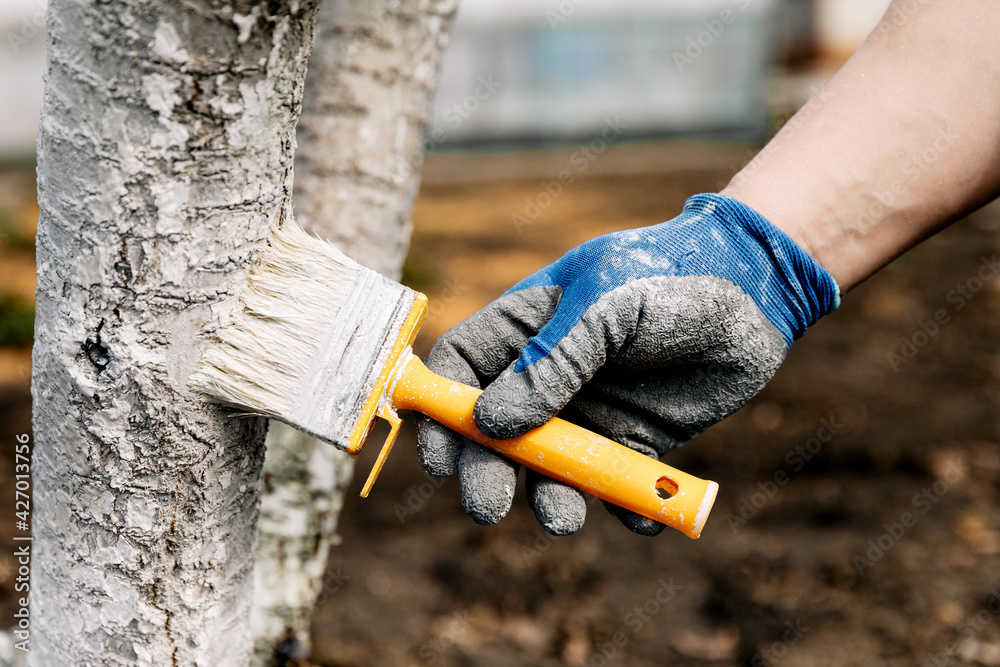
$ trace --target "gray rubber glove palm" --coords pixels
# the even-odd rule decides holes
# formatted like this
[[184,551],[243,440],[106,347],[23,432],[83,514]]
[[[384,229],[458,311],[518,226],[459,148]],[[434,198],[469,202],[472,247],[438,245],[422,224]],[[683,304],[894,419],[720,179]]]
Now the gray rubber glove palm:
[[[681,216],[660,225],[606,235],[589,241],[525,280],[440,338],[426,360],[433,371],[484,390],[473,412],[480,430],[498,440],[519,435],[561,413],[562,417],[655,458],[735,411],[761,389],[780,365],[792,340],[839,302],[838,290],[832,278],[778,229],[740,202],[716,195],[700,195],[689,200]],[[463,504],[470,517],[482,524],[497,523],[509,510],[517,477],[517,465],[424,417],[418,417],[419,458],[426,471],[436,476],[459,473]],[[587,509],[581,492],[528,471],[528,500],[539,522],[552,534],[565,535],[581,528]],[[609,509],[633,531],[655,536],[663,525],[610,505]]]

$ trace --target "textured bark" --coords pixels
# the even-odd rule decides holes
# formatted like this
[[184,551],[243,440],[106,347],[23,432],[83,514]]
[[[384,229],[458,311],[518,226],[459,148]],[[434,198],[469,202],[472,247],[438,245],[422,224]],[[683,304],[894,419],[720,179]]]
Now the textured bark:
[[[439,62],[458,0],[401,3],[384,0],[349,0],[324,3],[317,26],[298,133],[294,198],[297,220],[310,230],[333,241],[358,262],[395,279],[399,277],[410,236],[410,212],[417,191],[422,160],[421,143],[437,81]],[[268,439],[252,621],[257,665],[274,665],[308,652],[310,617],[317,601],[343,584],[338,578],[323,579],[330,547],[336,538],[336,527],[345,488],[351,479],[352,459],[328,445],[273,423]]]
[[259,419],[235,419],[195,397],[185,384],[205,340],[203,329],[232,307],[242,272],[269,226],[289,216],[294,135],[316,7],[310,0],[237,1],[211,0],[52,0],[48,15],[49,53],[38,152],[39,221],[37,310],[33,386],[35,429],[30,665],[244,665],[250,657],[249,615],[265,423]]
[[421,143],[438,77],[439,64],[458,0],[413,0],[401,3],[391,0],[344,0],[320,12],[324,19],[318,27],[298,136],[300,146],[296,158],[295,206],[297,219],[308,228],[315,229],[337,243],[344,252],[361,263],[394,279],[399,276],[410,238],[410,211],[419,186],[419,174],[423,159]]

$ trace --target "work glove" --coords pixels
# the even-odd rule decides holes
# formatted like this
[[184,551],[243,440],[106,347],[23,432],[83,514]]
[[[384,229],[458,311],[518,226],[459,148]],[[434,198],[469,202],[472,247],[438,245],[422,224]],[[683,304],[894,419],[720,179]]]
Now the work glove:
[[[833,278],[791,239],[748,206],[722,195],[704,194],[690,198],[679,217],[654,226],[612,233],[590,240],[524,280],[440,338],[428,356],[426,365],[437,373],[484,390],[473,411],[478,429],[493,439],[518,436],[559,416],[652,457],[659,457],[737,410],[763,387],[782,362],[793,339],[839,304],[839,290]],[[418,414],[418,453],[423,468],[435,477],[458,473],[464,510],[484,526],[498,522],[510,509],[517,476],[517,464]],[[582,527],[587,509],[581,492],[529,470],[526,481],[529,503],[542,526],[553,535],[568,535]],[[634,532],[657,535],[663,524],[606,503],[607,508]]]

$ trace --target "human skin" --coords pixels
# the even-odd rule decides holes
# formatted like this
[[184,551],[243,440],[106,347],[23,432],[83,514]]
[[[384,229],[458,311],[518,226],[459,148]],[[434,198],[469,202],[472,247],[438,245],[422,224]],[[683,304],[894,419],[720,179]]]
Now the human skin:
[[747,204],[789,235],[834,276],[845,293],[923,239],[1000,195],[1000,39],[1000,2],[981,0],[949,3],[914,0],[897,0],[856,53],[811,102],[801,109],[721,193]]

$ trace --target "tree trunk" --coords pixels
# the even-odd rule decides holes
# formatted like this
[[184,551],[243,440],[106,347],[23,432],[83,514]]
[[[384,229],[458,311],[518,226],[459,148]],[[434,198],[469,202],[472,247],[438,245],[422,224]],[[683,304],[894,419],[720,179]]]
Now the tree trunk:
[[[294,197],[297,219],[305,228],[333,241],[358,262],[398,280],[411,233],[409,216],[418,188],[422,160],[421,143],[437,81],[438,68],[457,0],[400,3],[389,0],[347,0],[324,3],[319,17],[299,125]],[[339,589],[347,574],[324,578],[330,546],[334,541],[344,491],[351,479],[352,459],[333,447],[273,422],[268,438],[252,620],[257,665],[281,665],[291,658],[308,654],[311,614],[319,599]]]
[[246,665],[251,647],[248,625],[265,424],[262,419],[236,419],[195,397],[185,384],[205,340],[203,331],[234,305],[242,274],[269,226],[289,217],[294,136],[316,8],[312,0],[233,1],[211,0],[52,0],[48,13],[49,52],[38,151],[39,228],[37,242],[38,278],[33,380],[35,447],[33,455],[34,506],[31,575],[31,665]]

